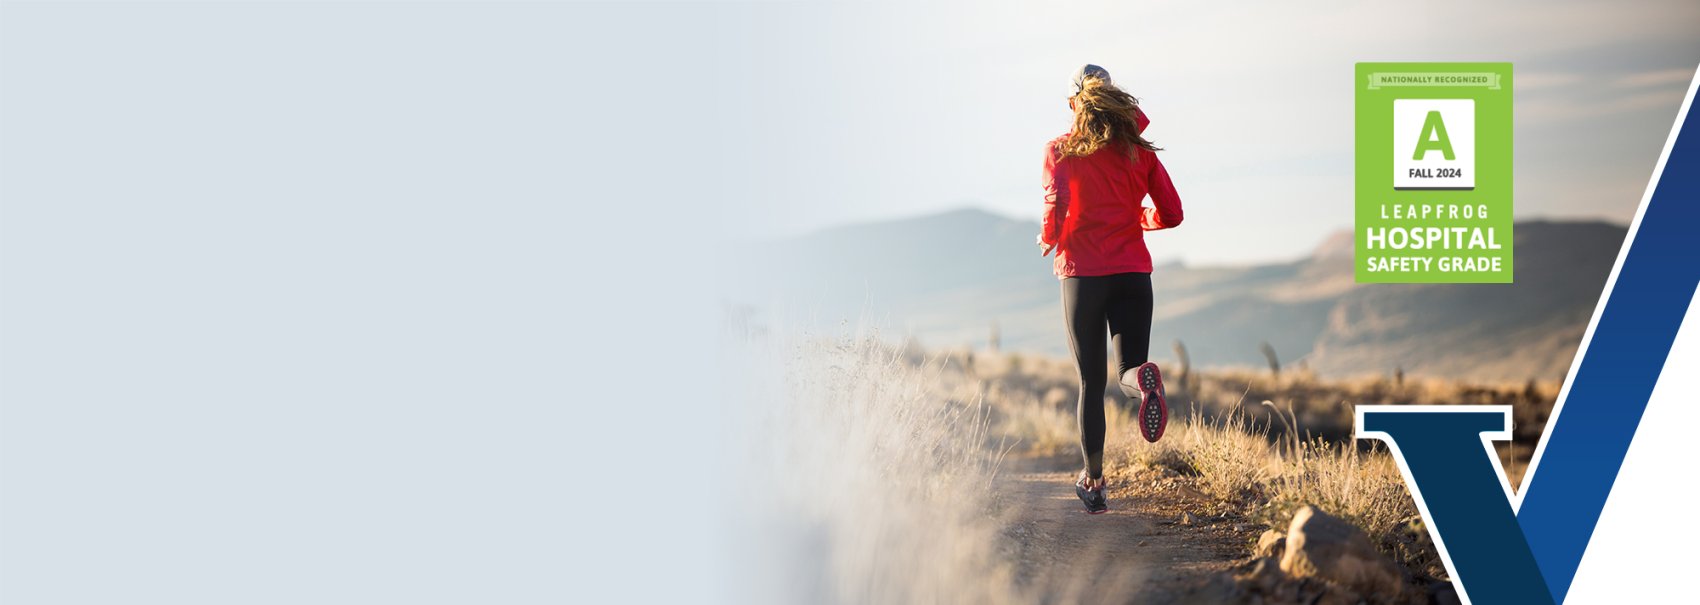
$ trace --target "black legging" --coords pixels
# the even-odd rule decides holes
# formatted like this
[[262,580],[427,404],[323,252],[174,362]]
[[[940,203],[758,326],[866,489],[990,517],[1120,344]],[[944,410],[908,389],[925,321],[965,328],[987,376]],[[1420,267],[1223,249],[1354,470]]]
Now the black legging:
[[1105,328],[1107,324],[1118,354],[1118,376],[1145,363],[1148,357],[1153,302],[1150,273],[1122,273],[1107,276],[1071,277],[1061,280],[1063,308],[1071,346],[1079,369],[1080,392],[1077,410],[1082,450],[1087,472],[1094,479],[1102,477],[1102,457],[1106,428],[1104,406],[1106,382],[1106,365]]

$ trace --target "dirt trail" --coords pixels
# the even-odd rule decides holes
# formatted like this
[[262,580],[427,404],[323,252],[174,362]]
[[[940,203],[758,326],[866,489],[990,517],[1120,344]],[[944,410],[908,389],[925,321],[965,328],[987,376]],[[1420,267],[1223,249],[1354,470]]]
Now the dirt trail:
[[[1248,555],[1247,546],[1257,531],[1242,521],[1206,515],[1207,497],[1155,472],[1131,476],[1118,485],[1112,481],[1109,497],[1110,512],[1100,515],[1088,515],[1072,491],[1073,471],[1031,470],[1002,476],[999,487],[1005,506],[1005,533],[1014,551],[1018,581],[1048,603],[1189,603],[1212,600],[1203,589],[1210,578],[1233,567]],[[1193,513],[1191,525],[1182,524],[1183,513]]]

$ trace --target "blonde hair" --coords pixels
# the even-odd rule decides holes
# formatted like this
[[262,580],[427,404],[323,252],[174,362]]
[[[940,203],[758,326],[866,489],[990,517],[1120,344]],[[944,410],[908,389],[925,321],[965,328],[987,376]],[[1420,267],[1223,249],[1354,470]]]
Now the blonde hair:
[[1080,90],[1071,98],[1074,106],[1074,123],[1069,136],[1058,146],[1063,157],[1081,157],[1090,155],[1113,143],[1120,145],[1131,159],[1137,161],[1138,149],[1156,151],[1161,150],[1141,136],[1138,124],[1138,99],[1101,78],[1086,77]]

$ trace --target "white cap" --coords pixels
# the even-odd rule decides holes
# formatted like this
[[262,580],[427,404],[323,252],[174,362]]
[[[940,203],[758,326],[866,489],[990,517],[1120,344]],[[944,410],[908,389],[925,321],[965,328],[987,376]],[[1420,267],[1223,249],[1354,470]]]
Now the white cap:
[[1083,89],[1086,78],[1097,78],[1103,80],[1107,83],[1112,82],[1109,73],[1103,68],[1094,64],[1087,64],[1078,69],[1073,78],[1074,92],[1076,95]]

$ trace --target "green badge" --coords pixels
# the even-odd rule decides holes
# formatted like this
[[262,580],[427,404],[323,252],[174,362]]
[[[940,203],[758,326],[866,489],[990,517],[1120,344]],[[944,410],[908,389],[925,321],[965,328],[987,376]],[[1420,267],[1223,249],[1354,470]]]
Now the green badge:
[[1508,63],[1360,63],[1356,65],[1355,122],[1355,277],[1359,283],[1511,283],[1513,274],[1512,133],[1512,65]]

